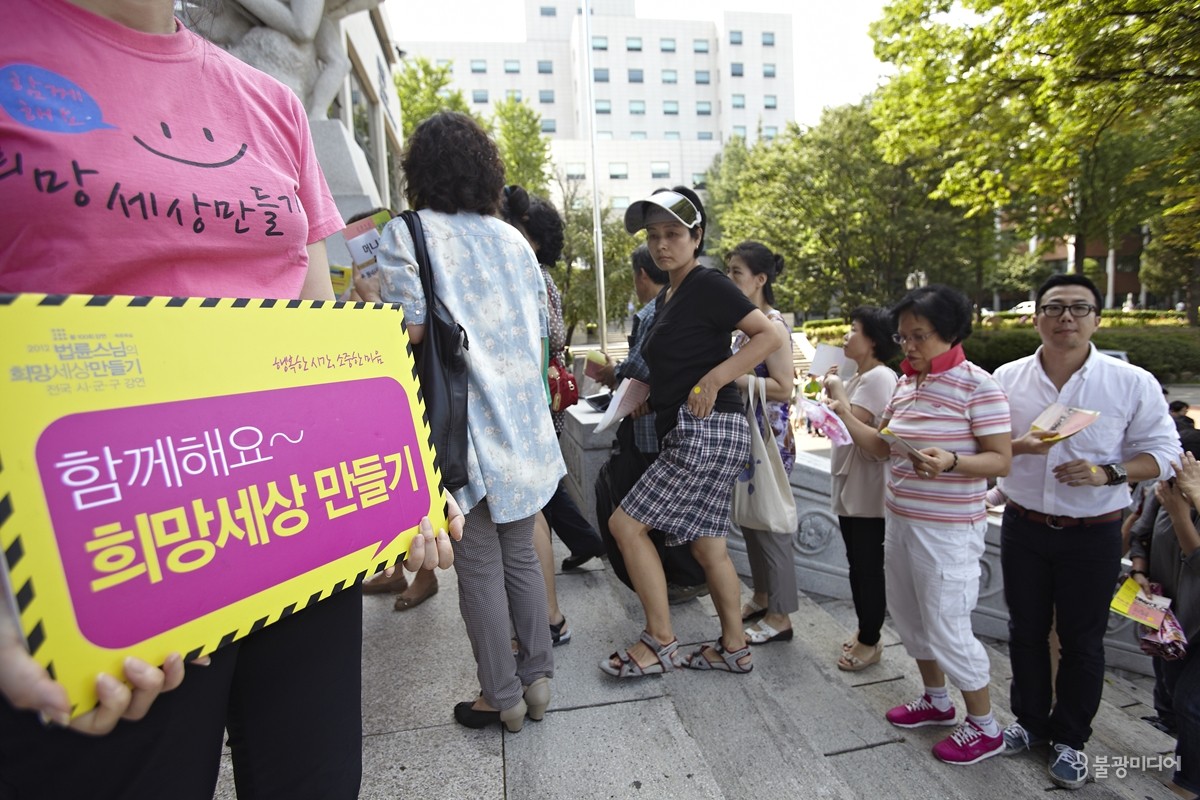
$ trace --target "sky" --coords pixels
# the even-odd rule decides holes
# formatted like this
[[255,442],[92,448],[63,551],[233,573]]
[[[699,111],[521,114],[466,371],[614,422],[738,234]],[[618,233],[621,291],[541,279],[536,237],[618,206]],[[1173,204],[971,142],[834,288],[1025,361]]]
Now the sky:
[[[875,57],[867,26],[881,15],[885,0],[686,0],[636,0],[637,16],[652,19],[719,19],[723,9],[733,7],[745,11],[789,13],[793,16],[796,77],[796,120],[804,125],[816,125],[824,107],[856,102],[876,87],[887,70]],[[524,37],[524,0],[443,0],[421,3],[410,0],[388,0],[382,7],[389,16],[393,37],[402,49],[406,41],[522,41]]]

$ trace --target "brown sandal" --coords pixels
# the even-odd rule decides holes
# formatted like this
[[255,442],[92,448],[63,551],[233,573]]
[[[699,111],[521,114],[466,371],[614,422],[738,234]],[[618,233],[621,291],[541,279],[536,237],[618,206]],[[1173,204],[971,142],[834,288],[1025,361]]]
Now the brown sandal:
[[861,659],[853,655],[850,651],[846,651],[842,656],[837,663],[838,668],[843,671],[854,672],[860,671],[872,665],[879,663],[883,652],[883,648],[882,644],[878,643],[873,647],[872,654],[865,659]]

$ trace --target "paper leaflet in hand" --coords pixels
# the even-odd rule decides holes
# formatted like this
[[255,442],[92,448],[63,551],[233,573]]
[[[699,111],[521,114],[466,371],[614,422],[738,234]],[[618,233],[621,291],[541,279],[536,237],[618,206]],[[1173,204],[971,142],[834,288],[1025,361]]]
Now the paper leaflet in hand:
[[923,462],[928,462],[932,459],[910,443],[894,433],[887,428],[882,428],[877,435],[892,445],[898,446],[906,455],[912,456]]
[[1101,412],[1070,407],[1056,402],[1047,407],[1031,424],[1031,429],[1035,431],[1049,431],[1058,434],[1042,441],[1057,442],[1067,438],[1082,430],[1094,422]]
[[1160,628],[1171,603],[1171,599],[1158,595],[1146,595],[1134,578],[1127,578],[1110,602],[1110,609],[1115,612],[1156,630]]
[[857,364],[853,361],[846,358],[842,347],[822,343],[817,345],[808,372],[821,379],[834,365],[838,367],[837,375],[844,381],[848,381],[853,376],[857,369]]
[[604,415],[594,431],[598,433],[603,432],[617,423],[629,414],[646,400],[649,394],[649,386],[643,382],[630,378],[625,378],[621,383],[614,394]]
[[801,397],[799,401],[804,412],[806,418],[818,432],[827,437],[834,446],[841,446],[851,444],[853,440],[847,428],[840,418],[833,411],[823,404]]

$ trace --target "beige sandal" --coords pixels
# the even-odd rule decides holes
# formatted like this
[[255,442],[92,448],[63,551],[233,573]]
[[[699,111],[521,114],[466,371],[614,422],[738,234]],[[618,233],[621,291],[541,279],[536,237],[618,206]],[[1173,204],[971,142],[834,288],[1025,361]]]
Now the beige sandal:
[[883,647],[881,643],[877,643],[872,650],[872,654],[865,659],[861,659],[854,655],[849,651],[845,652],[837,663],[838,668],[844,671],[855,672],[860,671],[870,666],[880,662],[883,651]]

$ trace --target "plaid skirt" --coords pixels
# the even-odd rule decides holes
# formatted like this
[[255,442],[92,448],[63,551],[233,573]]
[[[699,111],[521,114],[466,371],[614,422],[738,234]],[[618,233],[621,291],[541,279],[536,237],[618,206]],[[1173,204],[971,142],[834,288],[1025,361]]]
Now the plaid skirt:
[[659,455],[619,505],[634,520],[666,533],[666,546],[686,544],[700,537],[725,537],[729,532],[732,489],[736,478],[745,467],[750,453],[750,439],[746,416],[740,412],[712,412],[703,420],[696,418],[685,403],[679,410],[677,426],[667,435]]

